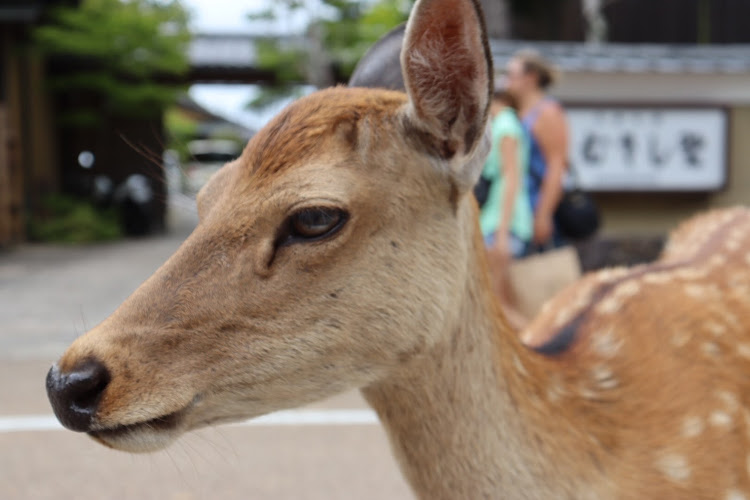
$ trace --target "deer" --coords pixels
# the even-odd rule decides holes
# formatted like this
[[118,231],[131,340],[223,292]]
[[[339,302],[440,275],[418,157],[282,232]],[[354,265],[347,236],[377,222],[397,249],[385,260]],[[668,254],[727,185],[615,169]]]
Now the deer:
[[220,169],[198,194],[199,224],[179,249],[108,318],[74,341],[47,373],[46,388],[54,413],[64,426],[117,450],[140,453],[162,449],[190,430],[299,406],[351,389],[359,389],[384,426],[396,459],[416,497],[424,499],[616,499],[673,498],[742,500],[750,498],[750,337],[747,320],[750,316],[750,210],[734,207],[702,214],[678,228],[658,261],[629,269],[609,269],[588,275],[550,300],[521,336],[509,328],[491,288],[472,190],[489,147],[485,130],[494,70],[478,0],[417,0],[407,22],[401,61],[406,91],[342,87],[321,90],[292,103],[251,139],[239,159]]

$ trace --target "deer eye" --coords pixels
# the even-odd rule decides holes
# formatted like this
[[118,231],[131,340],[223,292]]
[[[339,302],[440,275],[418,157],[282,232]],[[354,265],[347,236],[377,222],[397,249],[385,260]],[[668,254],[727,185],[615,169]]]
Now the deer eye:
[[284,243],[288,243],[320,240],[333,234],[342,227],[348,217],[347,213],[342,210],[333,208],[306,208],[295,213],[288,219],[287,234]]

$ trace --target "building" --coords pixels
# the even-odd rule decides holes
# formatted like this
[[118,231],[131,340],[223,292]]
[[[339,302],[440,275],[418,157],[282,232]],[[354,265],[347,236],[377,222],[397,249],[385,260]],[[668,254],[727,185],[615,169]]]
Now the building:
[[508,58],[521,47],[532,47],[556,63],[563,71],[562,83],[552,91],[567,107],[572,131],[570,161],[581,186],[594,194],[604,213],[604,233],[610,235],[637,234],[646,235],[663,234],[692,213],[708,208],[744,203],[750,200],[750,143],[745,138],[750,135],[750,45],[718,45],[696,46],[553,43],[494,42],[493,47],[497,70],[501,71]]
[[5,0],[0,7],[0,245],[22,240],[25,230],[25,206],[34,198],[57,189],[59,179],[55,145],[56,141],[50,97],[44,88],[44,65],[42,60],[31,52],[29,45],[31,28],[42,19],[46,10],[54,5],[75,4],[75,0]]
[[[572,127],[571,163],[583,188],[592,193],[603,211],[604,224],[602,234],[606,238],[660,238],[691,214],[709,208],[747,202],[750,198],[750,142],[742,138],[750,134],[750,44],[695,45],[509,41],[494,39],[491,44],[497,77],[501,75],[507,61],[518,49],[533,48],[552,60],[563,72],[562,82],[553,92],[567,107]],[[254,38],[234,36],[221,41],[222,50],[212,60],[217,65],[235,69],[254,66],[253,56],[242,56]],[[195,50],[218,39],[199,36],[194,41]]]

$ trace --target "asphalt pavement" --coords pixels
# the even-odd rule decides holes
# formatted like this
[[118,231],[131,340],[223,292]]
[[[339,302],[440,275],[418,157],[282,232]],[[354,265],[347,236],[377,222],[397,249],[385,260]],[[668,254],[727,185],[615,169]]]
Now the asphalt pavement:
[[178,196],[171,204],[170,230],[166,235],[84,247],[26,245],[0,252],[0,499],[158,499],[177,500],[200,499],[363,499],[409,499],[413,497],[393,461],[385,434],[358,393],[348,393],[310,407],[237,426],[224,426],[191,433],[165,451],[143,455],[132,455],[107,449],[84,436],[61,429],[54,419],[43,389],[46,370],[73,339],[105,318],[180,245],[195,224],[194,206]]

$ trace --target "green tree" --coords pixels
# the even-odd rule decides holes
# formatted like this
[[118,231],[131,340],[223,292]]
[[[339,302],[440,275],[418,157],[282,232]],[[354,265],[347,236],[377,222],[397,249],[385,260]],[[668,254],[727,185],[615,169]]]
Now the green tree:
[[82,125],[93,123],[102,112],[118,116],[150,116],[158,114],[175,99],[182,86],[174,83],[188,70],[187,48],[190,38],[187,13],[177,0],[83,0],[79,7],[61,7],[52,12],[50,23],[39,27],[35,33],[35,40],[42,53],[65,63],[66,70],[57,72],[49,79],[52,89],[60,92],[83,91],[97,96],[90,109],[79,109],[65,117],[67,121]]
[[316,1],[292,0],[278,0],[273,7],[249,14],[251,20],[280,20],[302,12],[309,20],[303,40],[276,39],[270,38],[257,45],[259,66],[273,71],[276,76],[276,85],[265,87],[258,97],[251,102],[251,107],[262,108],[294,93],[294,84],[307,83],[322,87],[347,80],[359,60],[371,45],[389,30],[406,20],[414,0],[320,0]]

